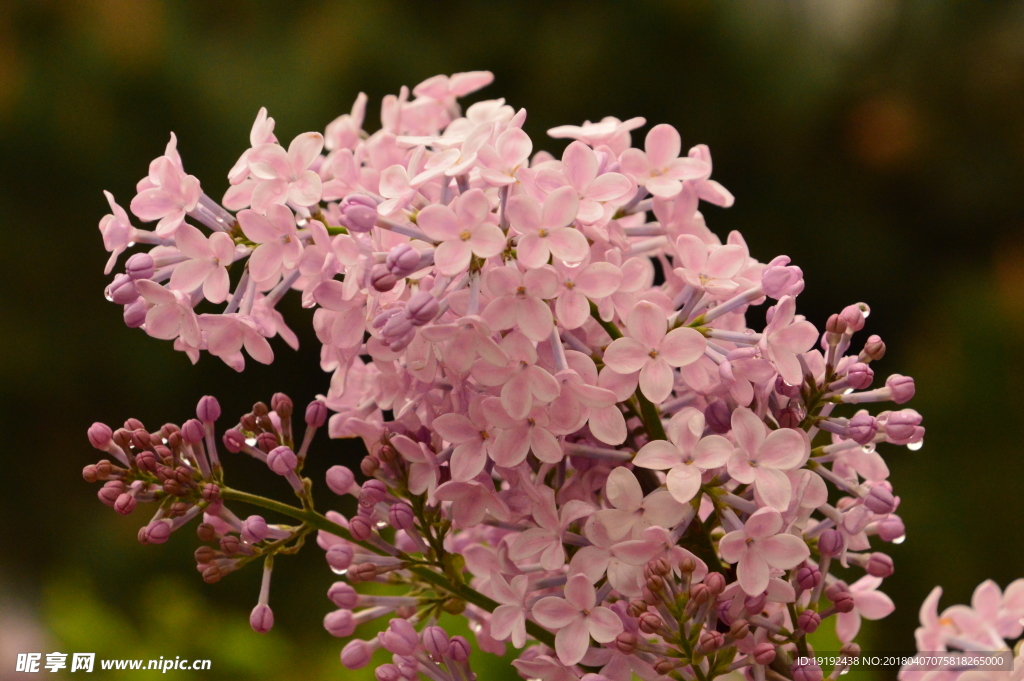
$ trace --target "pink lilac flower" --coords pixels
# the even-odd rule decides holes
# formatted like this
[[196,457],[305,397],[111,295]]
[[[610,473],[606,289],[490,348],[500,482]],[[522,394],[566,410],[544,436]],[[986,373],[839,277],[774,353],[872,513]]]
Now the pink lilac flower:
[[426,235],[439,242],[434,255],[434,261],[440,274],[447,276],[454,276],[468,269],[472,255],[485,259],[500,254],[506,246],[505,235],[497,225],[489,221],[490,207],[488,200],[481,190],[473,189],[455,200],[454,209],[447,206],[435,204],[427,207],[418,214],[417,223]]
[[574,500],[565,503],[560,511],[556,508],[554,493],[550,488],[540,488],[540,498],[533,512],[533,517],[539,527],[528,529],[515,538],[510,546],[509,555],[511,559],[519,561],[539,556],[539,564],[547,570],[557,570],[565,564],[565,553],[562,541],[562,535],[571,524],[592,514],[595,509],[585,502]]
[[291,269],[297,266],[302,255],[302,244],[298,236],[295,218],[290,209],[280,204],[272,204],[267,207],[265,217],[254,210],[244,210],[239,212],[237,217],[244,235],[251,241],[258,244],[249,259],[249,273],[258,282],[267,281],[279,275],[282,268]]
[[761,595],[767,588],[772,569],[785,570],[794,568],[807,558],[810,552],[807,546],[799,537],[783,533],[783,520],[781,514],[772,508],[765,507],[753,512],[742,528],[727,534],[721,539],[720,548],[723,560],[737,565],[737,577],[744,592],[751,596]]
[[543,267],[522,273],[516,268],[507,266],[488,270],[484,277],[484,284],[493,297],[483,312],[483,317],[493,329],[502,330],[517,326],[527,338],[536,342],[547,338],[553,326],[553,317],[550,309],[544,301],[554,297],[557,291],[557,279],[552,268]]
[[309,168],[323,149],[324,139],[320,133],[310,132],[294,137],[286,152],[281,145],[274,143],[262,144],[251,149],[248,158],[249,171],[260,181],[252,191],[252,209],[259,213],[265,213],[271,205],[291,203],[297,206],[312,206],[321,199],[322,182],[318,174]]
[[579,207],[579,201],[573,189],[568,186],[556,190],[547,196],[542,207],[533,197],[523,194],[512,197],[508,204],[508,217],[513,227],[521,234],[516,246],[518,261],[531,270],[546,264],[552,255],[565,263],[578,263],[588,255],[588,246],[586,238],[581,232],[571,226],[576,217]]
[[200,183],[195,177],[185,174],[171,158],[163,156],[154,161],[149,174],[150,183],[155,185],[141,190],[133,199],[130,206],[133,213],[145,222],[159,220],[155,230],[156,235],[165,238],[171,236],[182,223],[187,212],[193,210],[198,203],[201,193]]
[[645,140],[645,152],[635,149],[627,149],[620,158],[621,167],[624,172],[631,175],[653,195],[660,198],[673,198],[682,191],[682,181],[702,179],[710,175],[711,166],[698,158],[679,157],[681,149],[681,139],[677,130],[671,125],[660,124],[653,127],[648,133]]
[[687,503],[696,496],[700,488],[703,472],[726,464],[735,449],[727,439],[719,435],[701,437],[704,430],[705,420],[702,413],[689,407],[673,417],[672,427],[666,429],[671,441],[657,440],[649,442],[640,449],[633,461],[635,466],[667,471],[667,489],[678,503]]
[[784,472],[801,466],[807,459],[810,453],[809,439],[803,430],[788,428],[780,428],[769,433],[764,423],[747,407],[739,407],[732,413],[732,427],[738,444],[728,461],[728,471],[733,478],[744,484],[753,484],[758,494],[767,505],[781,512],[788,507],[791,496],[791,485]]
[[228,296],[230,283],[226,266],[233,263],[235,246],[231,237],[222,232],[216,232],[207,237],[194,227],[186,223],[179,226],[175,233],[175,242],[180,252],[190,259],[175,266],[170,281],[170,288],[188,293],[202,286],[204,295],[212,303],[222,303]]
[[548,183],[567,184],[575,191],[579,199],[578,219],[583,223],[594,223],[605,217],[606,203],[620,199],[629,193],[633,184],[622,174],[613,172],[599,173],[599,161],[594,151],[584,143],[576,141],[570,144],[563,153],[561,177],[538,178],[541,182],[547,179]]
[[500,604],[491,615],[490,632],[491,636],[498,640],[510,640],[516,648],[522,648],[526,641],[526,618],[527,610],[526,599],[528,591],[528,578],[524,575],[518,575],[512,578],[511,583],[507,582],[500,574],[495,574],[492,579],[492,587],[495,600]]
[[579,574],[570,577],[565,586],[565,599],[551,596],[543,598],[533,606],[532,612],[537,621],[544,626],[557,629],[555,640],[555,649],[559,658],[564,664],[571,665],[580,662],[586,653],[591,637],[597,642],[604,643],[611,641],[623,628],[621,621],[612,610],[596,604],[596,591],[585,575]]
[[847,643],[853,640],[859,631],[861,624],[861,619],[877,620],[886,617],[895,610],[895,606],[891,599],[885,594],[877,591],[882,582],[881,578],[865,575],[851,585],[849,589],[854,601],[854,607],[851,611],[837,614],[836,627],[836,634],[841,642]]

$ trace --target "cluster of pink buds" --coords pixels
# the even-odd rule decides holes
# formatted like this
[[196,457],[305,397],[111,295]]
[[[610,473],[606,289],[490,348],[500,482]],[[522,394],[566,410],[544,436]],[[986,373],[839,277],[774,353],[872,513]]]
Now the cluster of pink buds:
[[[135,420],[116,432],[95,424],[89,439],[115,459],[86,468],[86,478],[107,481],[99,497],[123,513],[148,500],[160,507],[139,538],[154,544],[201,512],[200,538],[218,544],[195,553],[205,579],[213,581],[261,555],[266,575],[252,626],[266,632],[274,619],[267,603],[273,555],[295,551],[314,529],[331,570],[344,577],[327,594],[337,608],[323,619],[328,633],[345,639],[372,620],[391,619],[377,638],[350,640],[340,655],[347,668],[361,667],[380,647],[394,655],[376,678],[469,681],[468,642],[437,627],[441,613],[464,614],[481,650],[503,655],[507,644],[524,650],[514,665],[525,678],[627,681],[631,675],[704,681],[739,669],[751,679],[821,680],[826,671],[797,662],[812,649],[806,637],[831,616],[850,651],[862,618],[884,618],[894,606],[877,588],[895,567],[877,543],[903,541],[904,529],[879,443],[921,447],[921,416],[911,408],[869,413],[861,404],[910,401],[915,382],[898,374],[876,382],[873,367],[886,350],[877,335],[853,345],[870,312],[866,304],[851,305],[826,320],[823,333],[796,311],[804,275],[785,255],[759,263],[737,231],[722,240],[706,226],[699,202],[729,207],[734,197],[714,179],[708,147],[696,145],[683,157],[680,134],[668,124],[651,127],[641,148],[631,147],[631,133],[646,121],[609,118],[548,131],[571,141],[559,158],[535,149],[522,127],[527,115],[496,98],[461,109],[457,99],[491,83],[490,72],[436,76],[383,100],[380,131],[363,132],[365,96],[321,133],[304,133],[282,147],[265,110],[259,112],[246,150],[229,173],[231,187],[220,203],[203,194],[197,179],[185,173],[174,138],[139,185],[130,211],[156,228],[143,231],[117,203],[99,225],[112,260],[132,245],[154,245],[129,257],[106,291],[129,325],[168,341],[197,361],[204,349],[240,371],[245,359],[272,362],[271,338],[298,344],[275,305],[292,288],[310,308],[330,389],[309,406],[304,440],[295,448],[291,401],[279,394],[222,435],[226,449],[258,458],[291,485],[300,507],[230,489],[225,483],[212,427],[220,408],[205,397],[195,421],[149,433]],[[313,432],[327,420],[331,438],[361,438],[368,452],[359,472],[335,465],[326,476],[331,491],[357,499],[357,514],[317,513],[302,467]],[[297,526],[268,525],[259,515],[240,520],[224,504],[238,501],[292,516]],[[359,594],[360,582],[400,584],[406,596]],[[865,573],[850,585],[834,575],[836,565]],[[763,322],[747,327],[754,307],[767,303]]]

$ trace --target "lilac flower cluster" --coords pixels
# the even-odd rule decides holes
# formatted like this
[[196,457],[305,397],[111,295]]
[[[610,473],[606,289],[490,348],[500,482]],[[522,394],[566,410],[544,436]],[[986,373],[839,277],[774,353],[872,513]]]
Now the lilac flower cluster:
[[[851,651],[862,619],[884,618],[894,606],[877,588],[895,569],[877,542],[901,542],[905,532],[878,443],[920,447],[925,429],[913,409],[832,413],[846,404],[906,403],[915,394],[912,378],[892,374],[877,388],[872,364],[886,352],[877,335],[851,349],[870,312],[865,304],[849,305],[818,329],[795,309],[804,275],[785,255],[759,263],[737,231],[722,240],[706,227],[700,201],[728,208],[734,197],[712,178],[711,153],[701,144],[682,155],[681,136],[670,124],[651,127],[640,150],[630,145],[641,118],[556,127],[548,134],[571,140],[560,158],[535,150],[522,126],[527,114],[497,98],[460,109],[457,99],[491,83],[490,72],[435,77],[383,100],[380,131],[363,132],[366,96],[325,128],[280,145],[266,111],[261,109],[222,202],[210,198],[184,169],[174,138],[139,183],[130,211],[153,230],[139,229],[108,193],[112,212],[99,223],[112,270],[123,251],[143,243],[106,290],[129,326],[169,341],[196,362],[204,350],[241,371],[246,358],[272,362],[271,338],[298,343],[275,306],[290,289],[311,309],[330,390],[307,407],[301,443],[292,430],[293,403],[280,393],[243,416],[219,437],[226,450],[255,457],[291,484],[299,507],[234,490],[225,483],[214,425],[221,413],[215,398],[202,398],[194,420],[149,431],[134,419],[116,431],[97,423],[88,431],[92,444],[112,457],[86,468],[85,479],[105,481],[99,499],[125,514],[150,501],[159,507],[138,537],[156,544],[201,514],[196,564],[209,582],[261,557],[265,580],[250,624],[262,633],[274,624],[268,598],[274,556],[296,551],[313,530],[338,581],[327,592],[336,609],[323,619],[328,633],[345,639],[372,619],[391,620],[377,638],[349,640],[340,654],[345,667],[363,667],[380,647],[394,657],[375,672],[379,680],[469,681],[469,642],[438,627],[441,613],[464,614],[481,650],[502,655],[508,644],[523,651],[514,664],[524,677],[557,680],[699,679],[740,670],[751,679],[820,680],[826,671],[795,662],[812,648],[806,639],[830,616]],[[314,433],[324,425],[332,437],[363,439],[362,484],[349,469],[335,465],[326,476],[331,491],[357,500],[357,514],[317,513],[303,468]],[[269,524],[260,516],[236,517],[227,504],[246,503],[291,516],[296,525]],[[359,594],[359,583],[400,584],[404,596]],[[832,573],[836,565],[866,573],[850,586]],[[765,323],[748,328],[747,312],[766,302]]]

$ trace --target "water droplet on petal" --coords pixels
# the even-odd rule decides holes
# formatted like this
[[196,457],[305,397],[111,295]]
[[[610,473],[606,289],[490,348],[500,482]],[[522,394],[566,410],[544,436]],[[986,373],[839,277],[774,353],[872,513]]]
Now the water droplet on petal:
[[891,543],[896,544],[901,544],[905,541],[906,537],[907,536],[903,535],[893,540]]
[[257,439],[255,438],[246,438],[245,443],[249,446],[251,447],[256,445],[257,443]]
[[923,445],[923,440],[918,441],[909,443],[906,445],[909,451],[917,451],[921,449]]

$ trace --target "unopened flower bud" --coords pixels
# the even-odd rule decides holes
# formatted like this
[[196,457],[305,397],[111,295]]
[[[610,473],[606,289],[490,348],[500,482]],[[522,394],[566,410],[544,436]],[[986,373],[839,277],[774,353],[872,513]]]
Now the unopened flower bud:
[[379,681],[405,681],[405,678],[397,665],[393,664],[383,664],[374,671],[375,678]]
[[744,600],[744,607],[749,614],[753,615],[763,613],[767,600],[767,593],[763,593],[756,596],[747,596]]
[[276,393],[272,396],[271,403],[271,407],[280,417],[285,419],[291,417],[294,408],[292,400],[285,393]]
[[751,652],[751,655],[756,663],[760,665],[769,665],[775,660],[776,654],[775,648],[770,642],[762,641],[754,646]]
[[359,514],[349,521],[349,530],[353,538],[357,541],[365,541],[372,535],[372,527],[369,520]]
[[800,629],[807,633],[814,633],[820,625],[821,621],[821,617],[813,610],[808,609],[803,611],[798,615],[797,624]]
[[346,644],[342,651],[340,656],[342,664],[348,669],[352,670],[359,669],[366,666],[372,658],[373,650],[370,644],[363,640],[355,639]]
[[847,432],[850,438],[859,444],[866,445],[872,442],[878,431],[878,422],[876,418],[865,411],[863,411],[854,415],[849,422]]
[[459,634],[451,637],[449,644],[449,648],[448,655],[456,662],[464,662],[468,661],[471,649],[467,639]]
[[883,415],[885,419],[884,425],[887,439],[894,444],[905,444],[914,441],[922,419],[921,415],[913,409],[904,409]]
[[838,314],[833,314],[828,319],[825,327],[827,333],[837,336],[840,336],[846,332],[847,328],[847,323],[845,319]]
[[730,624],[729,635],[730,640],[738,640],[746,638],[749,633],[749,623],[744,619],[738,619]]
[[836,557],[843,551],[843,544],[842,537],[838,531],[830,528],[823,531],[818,540],[818,551],[825,556]]
[[699,583],[692,586],[690,590],[690,602],[701,605],[707,602],[711,597],[711,591],[709,587],[704,584]]
[[376,203],[372,198],[364,194],[355,193],[347,195],[338,207],[342,217],[341,222],[350,232],[368,232],[376,223],[378,215]]
[[703,582],[712,596],[716,596],[722,593],[726,586],[726,582],[725,577],[721,573],[712,571],[704,578]]
[[126,274],[118,274],[106,289],[105,294],[108,300],[121,305],[127,305],[132,303],[139,298],[139,294],[135,287],[134,283],[130,276]]
[[423,629],[422,636],[423,644],[428,653],[437,661],[440,661],[442,657],[448,654],[449,646],[449,638],[446,632],[443,628],[436,626],[430,626]]
[[872,576],[880,578],[886,578],[890,576],[894,573],[894,562],[888,555],[878,552],[873,552],[869,557],[868,561],[865,567],[866,571]]
[[883,541],[891,542],[904,538],[906,534],[905,527],[901,519],[895,515],[891,515],[877,523],[877,534]]
[[124,324],[129,328],[139,328],[145,324],[146,317],[148,310],[145,299],[140,297],[131,303],[124,306],[123,315]]
[[810,565],[806,565],[797,570],[796,580],[801,589],[809,591],[817,587],[822,582],[822,575],[820,571],[816,566]]
[[154,544],[161,544],[166,542],[169,538],[172,532],[172,521],[166,518],[152,521],[145,527],[147,542]]
[[191,445],[195,444],[203,440],[205,434],[205,430],[201,422],[196,419],[190,419],[182,425],[181,433],[185,443]]
[[339,465],[335,465],[328,469],[326,476],[326,481],[328,486],[332,492],[338,495],[342,495],[350,493],[353,489],[355,481],[353,473],[347,467]]
[[868,364],[861,362],[854,362],[847,370],[846,379],[850,387],[856,390],[862,390],[868,388],[874,380],[874,372]]
[[373,477],[380,468],[380,461],[374,455],[367,455],[361,460],[360,469],[363,474],[368,477]]
[[401,244],[390,251],[386,257],[385,264],[391,273],[398,278],[404,278],[415,272],[419,265],[421,259],[420,252],[408,244]]
[[881,484],[875,484],[863,499],[864,505],[873,512],[882,515],[893,512],[896,508],[897,502],[891,491]]
[[214,483],[207,483],[203,486],[202,493],[202,497],[207,503],[211,503],[220,498],[220,487]]
[[628,632],[622,632],[615,638],[615,644],[618,651],[625,655],[631,655],[636,652],[638,644],[638,639],[635,634]]
[[95,448],[105,452],[111,443],[112,437],[112,431],[110,427],[100,422],[95,422],[88,430],[88,437],[91,445]]
[[654,665],[655,672],[660,676],[665,676],[669,674],[681,664],[681,661],[670,659],[659,659]]
[[664,588],[664,580],[659,575],[652,575],[646,579],[646,587],[652,592],[656,594],[661,592]]
[[243,523],[243,527],[241,535],[243,540],[249,543],[254,543],[262,541],[269,536],[269,529],[268,525],[263,517],[258,515],[250,515]]
[[128,515],[133,512],[137,504],[135,497],[129,493],[123,493],[118,496],[113,505],[114,510],[123,515]]
[[804,285],[802,270],[795,266],[789,266],[790,258],[786,256],[778,256],[765,267],[762,273],[762,288],[767,296],[777,300],[787,295],[795,296],[802,292]]
[[352,586],[344,582],[339,581],[332,584],[327,593],[329,599],[339,608],[350,610],[355,607],[358,601],[358,594]]
[[267,461],[268,466],[271,470],[279,475],[287,475],[296,469],[298,462],[295,454],[288,446],[279,446],[274,449],[268,454]]
[[389,523],[396,529],[403,530],[407,532],[415,531],[415,518],[412,507],[403,502],[399,502],[392,505],[389,511]]
[[[388,629],[378,634],[378,640],[383,648],[389,652],[400,655],[410,655],[414,653],[419,643],[419,638],[413,625],[404,619],[394,618],[389,621]],[[442,629],[440,633],[444,636],[445,649],[447,647],[447,636]]]
[[658,632],[662,628],[663,624],[662,619],[657,615],[649,611],[641,614],[639,618],[639,627],[642,632],[649,634],[653,634]]
[[257,633],[267,633],[273,627],[274,621],[273,613],[270,607],[266,604],[258,604],[252,611],[250,617],[250,627]]
[[343,544],[337,544],[330,547],[326,553],[326,559],[331,568],[336,571],[345,571],[351,566],[354,556],[354,552],[351,546],[347,543]]
[[648,604],[644,601],[640,599],[634,599],[629,604],[627,608],[628,614],[632,617],[637,618],[648,609]]
[[723,434],[731,430],[731,412],[728,405],[725,400],[715,400],[707,405],[704,410],[705,422],[712,432],[716,434]]
[[846,307],[840,314],[847,325],[846,333],[851,333],[859,331],[863,329],[866,315],[870,312],[870,308],[864,303],[858,303]]
[[684,574],[691,574],[696,570],[697,566],[696,560],[691,556],[685,556],[679,563],[679,570]]
[[396,285],[398,280],[394,274],[389,270],[385,264],[377,264],[372,267],[370,278],[371,284],[376,291],[385,292],[392,290]]
[[198,564],[208,563],[218,557],[218,552],[212,548],[207,546],[201,546],[194,551],[194,558]]
[[852,594],[848,591],[842,591],[835,594],[835,598],[833,600],[833,605],[837,613],[847,613],[853,611],[855,604]]
[[211,523],[199,523],[196,530],[198,538],[202,541],[206,541],[207,542],[217,540],[217,533],[216,529]]
[[371,507],[384,500],[387,494],[387,488],[382,481],[375,479],[371,479],[363,483],[360,494],[359,499],[361,503],[365,500],[366,504]]
[[204,423],[211,423],[216,421],[221,416],[221,408],[217,399],[212,396],[204,396],[199,400],[196,413],[198,419]]
[[234,535],[225,535],[220,538],[219,543],[222,551],[228,555],[234,555],[240,552],[243,546],[240,538]]
[[395,314],[388,318],[388,319],[381,329],[381,332],[385,339],[398,339],[403,337],[413,331],[413,325],[411,320],[403,314]]
[[224,433],[222,439],[225,446],[231,453],[237,453],[241,451],[242,447],[245,443],[245,437],[238,429],[230,429]]
[[327,419],[328,413],[327,406],[320,400],[313,400],[307,407],[305,413],[305,422],[308,427],[318,428],[324,425]]
[[892,401],[899,405],[908,402],[915,395],[915,386],[914,379],[910,377],[897,374],[892,374],[886,381],[886,385],[892,392]]
[[152,278],[155,270],[155,265],[152,256],[148,253],[136,253],[129,257],[125,263],[125,270],[127,275],[133,280]]
[[823,673],[820,666],[813,663],[802,665],[798,663],[794,663],[791,668],[793,681],[822,681],[823,677]]
[[158,463],[155,454],[149,451],[142,451],[136,455],[136,466],[141,472],[150,473],[155,473],[157,469]]
[[864,345],[863,352],[866,357],[874,361],[878,361],[884,357],[886,350],[886,345],[878,335],[871,335]]
[[84,467],[82,472],[83,478],[86,482],[93,483],[97,482],[99,479],[97,472],[96,465],[91,464]]
[[263,452],[268,453],[278,446],[279,444],[277,437],[273,432],[261,432],[257,437],[256,445]]
[[697,651],[703,655],[707,655],[725,645],[725,637],[721,632],[713,630],[703,632],[700,637],[698,642]]
[[437,300],[431,293],[424,291],[419,291],[410,297],[406,304],[405,312],[413,326],[421,326],[430,322],[436,317],[439,311],[439,304]]
[[323,620],[323,625],[326,631],[333,636],[340,638],[351,636],[355,629],[355,624],[352,611],[344,608],[328,613]]

